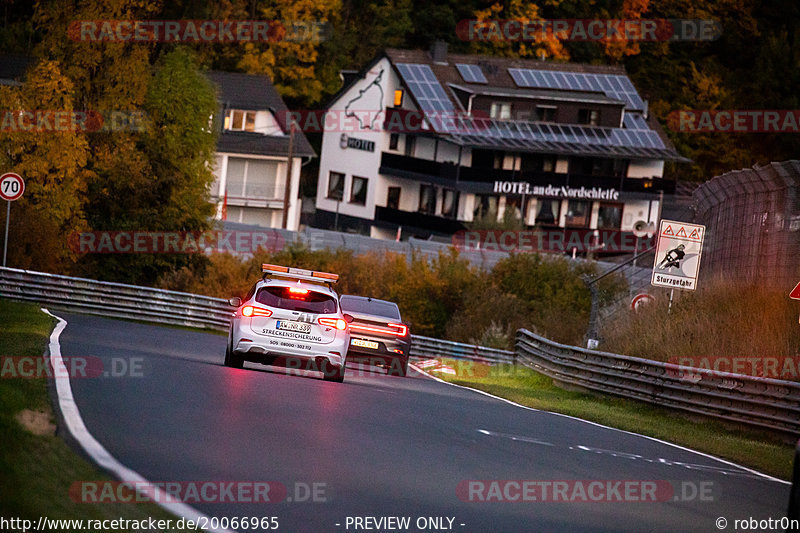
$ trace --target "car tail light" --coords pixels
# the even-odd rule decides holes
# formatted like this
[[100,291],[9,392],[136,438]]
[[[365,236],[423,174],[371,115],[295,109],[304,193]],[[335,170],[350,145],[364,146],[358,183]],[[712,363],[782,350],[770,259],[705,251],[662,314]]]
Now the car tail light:
[[383,327],[360,324],[351,324],[351,329],[353,330],[376,333],[393,335],[401,337],[406,336],[408,329],[407,325],[390,323],[386,325],[392,329],[388,329]]
[[402,355],[403,353],[403,351],[399,349],[392,349],[391,351],[398,354]]
[[340,318],[319,318],[318,320],[319,324],[335,328],[339,330],[345,330],[347,326],[346,321]]
[[272,315],[272,311],[263,308],[251,306],[247,305],[242,308],[242,315],[246,317],[259,316],[265,317],[269,317]]

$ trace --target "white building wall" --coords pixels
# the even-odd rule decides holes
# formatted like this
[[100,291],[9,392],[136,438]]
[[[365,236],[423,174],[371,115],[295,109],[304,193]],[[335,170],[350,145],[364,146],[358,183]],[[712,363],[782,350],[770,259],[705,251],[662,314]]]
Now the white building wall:
[[[369,219],[374,219],[374,207],[378,198],[385,204],[385,188],[381,193],[377,192],[379,185],[378,171],[382,149],[387,149],[390,135],[382,130],[386,107],[393,106],[394,90],[400,86],[400,81],[394,73],[388,60],[384,58],[376,64],[329,108],[328,113],[333,113],[342,120],[325,121],[343,126],[325,130],[323,134],[316,204],[316,208],[332,212],[336,212],[336,201],[327,197],[329,174],[332,170],[345,174],[345,187],[343,200],[338,208],[340,214]],[[368,179],[366,204],[362,206],[349,202],[353,175]],[[351,137],[374,142],[376,147],[373,152],[349,148],[341,148],[340,143],[342,132]],[[348,112],[362,117],[361,121],[346,116]],[[404,104],[410,101],[410,96],[406,95]],[[360,95],[359,101],[349,103]]]
[[660,160],[631,160],[629,164],[627,177],[632,178],[642,178],[663,177],[664,166],[664,162]]

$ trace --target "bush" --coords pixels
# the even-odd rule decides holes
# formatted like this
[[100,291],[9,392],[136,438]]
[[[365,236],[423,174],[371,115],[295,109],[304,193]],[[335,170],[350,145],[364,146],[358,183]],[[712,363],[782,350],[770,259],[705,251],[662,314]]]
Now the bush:
[[674,301],[671,314],[667,313],[668,300],[664,297],[642,307],[636,312],[626,312],[604,328],[604,350],[630,355],[665,361],[672,357],[791,356],[800,355],[800,330],[797,319],[800,306],[788,298],[786,292],[767,289],[754,286],[744,287],[724,282],[715,282],[692,293],[683,293]]
[[[163,288],[220,297],[244,296],[261,275],[261,263],[271,263],[338,273],[342,276],[336,290],[341,294],[356,294],[394,301],[399,305],[405,321],[411,325],[412,333],[507,349],[512,349],[516,330],[522,327],[540,332],[562,342],[581,343],[589,317],[590,295],[579,275],[592,271],[592,267],[559,258],[545,258],[532,254],[515,255],[498,263],[491,273],[476,269],[453,248],[431,260],[420,254],[407,255],[387,252],[374,252],[358,255],[345,249],[313,251],[301,244],[291,244],[278,252],[259,254],[245,261],[226,254],[211,255],[206,265],[193,269],[185,267],[163,276],[158,284]],[[611,293],[618,287],[617,281],[608,280]]]

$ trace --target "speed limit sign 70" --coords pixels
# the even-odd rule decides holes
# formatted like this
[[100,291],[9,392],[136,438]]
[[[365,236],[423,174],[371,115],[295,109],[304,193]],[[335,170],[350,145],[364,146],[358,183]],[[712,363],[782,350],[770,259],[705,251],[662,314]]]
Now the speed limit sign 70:
[[25,188],[24,180],[18,174],[12,173],[7,173],[0,176],[0,198],[9,201],[14,201],[18,199],[23,195]]

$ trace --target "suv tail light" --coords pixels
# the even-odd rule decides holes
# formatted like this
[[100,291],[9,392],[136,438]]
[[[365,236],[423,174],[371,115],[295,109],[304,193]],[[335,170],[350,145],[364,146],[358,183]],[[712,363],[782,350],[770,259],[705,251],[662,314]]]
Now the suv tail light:
[[263,308],[251,306],[247,305],[242,308],[242,315],[246,317],[259,316],[265,317],[269,317],[272,315],[272,311]]
[[351,324],[351,329],[353,330],[376,333],[394,335],[401,337],[407,336],[408,329],[407,325],[390,323],[386,325],[391,329],[375,326],[359,324]]
[[339,330],[345,330],[347,326],[346,321],[340,318],[319,318],[318,320],[319,324],[326,326],[332,327]]

